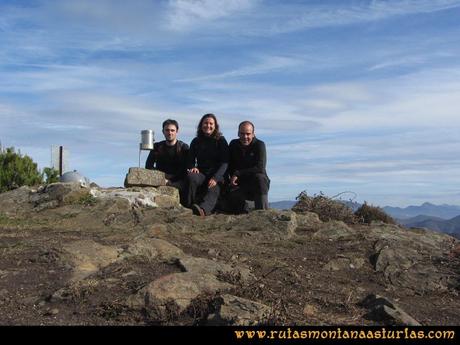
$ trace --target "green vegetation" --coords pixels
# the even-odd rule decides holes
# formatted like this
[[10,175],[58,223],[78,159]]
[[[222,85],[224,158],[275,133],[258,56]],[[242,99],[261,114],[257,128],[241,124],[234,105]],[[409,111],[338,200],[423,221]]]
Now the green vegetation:
[[0,193],[15,189],[24,185],[31,186],[54,183],[59,181],[59,173],[56,169],[47,167],[44,168],[42,173],[38,170],[37,165],[32,159],[32,158],[26,155],[23,156],[20,151],[16,152],[13,146],[5,149],[0,149]]
[[25,185],[32,186],[41,184],[44,178],[37,168],[37,165],[28,155],[22,156],[20,152],[16,153],[13,147],[0,151],[0,192],[8,191]]
[[59,171],[53,168],[47,167],[46,166],[43,170],[43,174],[45,178],[45,184],[49,184],[57,182],[59,182]]
[[389,224],[396,224],[393,218],[384,212],[381,208],[369,205],[365,202],[355,213],[355,215],[360,223],[370,224],[373,221],[380,221]]
[[97,200],[94,196],[90,194],[87,194],[79,198],[78,203],[79,204],[86,206],[92,206],[96,204]]

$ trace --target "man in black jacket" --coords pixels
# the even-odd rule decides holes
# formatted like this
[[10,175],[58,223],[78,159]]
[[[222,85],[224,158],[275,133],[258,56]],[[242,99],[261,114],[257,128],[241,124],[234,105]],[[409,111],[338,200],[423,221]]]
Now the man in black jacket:
[[268,193],[270,182],[266,172],[266,150],[265,143],[255,137],[254,126],[250,121],[243,121],[238,128],[238,133],[239,139],[232,140],[229,146],[230,158],[229,162],[230,190],[229,199],[231,207],[235,213],[243,213],[247,212],[245,200],[254,200],[255,209],[268,209]]
[[165,140],[154,144],[154,148],[150,152],[145,165],[145,169],[155,169],[165,173],[166,185],[175,187],[179,189],[181,200],[181,204],[184,204],[185,181],[186,175],[186,162],[189,149],[189,146],[183,142],[177,139],[177,134],[179,130],[179,126],[176,120],[168,119],[162,125]]

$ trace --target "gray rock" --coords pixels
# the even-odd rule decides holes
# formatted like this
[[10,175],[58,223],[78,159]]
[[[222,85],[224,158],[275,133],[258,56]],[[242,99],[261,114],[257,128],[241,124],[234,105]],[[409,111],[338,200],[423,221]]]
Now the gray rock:
[[313,238],[318,239],[329,239],[333,240],[344,239],[350,238],[356,235],[356,231],[351,228],[341,221],[328,221],[330,222],[323,223],[320,227],[318,231],[313,234]]
[[148,238],[142,236],[137,238],[134,243],[129,246],[127,250],[128,256],[141,256],[145,257],[149,260],[157,260],[168,263],[174,263],[180,258],[184,257],[185,255],[181,249],[177,247],[162,239]]
[[435,252],[430,252],[429,247],[425,247],[413,248],[414,245],[405,239],[400,239],[397,241],[389,241],[387,238],[376,242],[374,246],[376,252],[373,257],[375,271],[382,273],[389,285],[409,289],[421,294],[431,291],[444,291],[448,289],[450,285],[450,277],[437,270],[433,265],[431,260],[426,260],[426,257],[430,255],[435,256]]
[[226,227],[236,232],[245,232],[252,233],[253,236],[270,239],[282,239],[291,238],[295,233],[297,226],[297,216],[295,212],[291,211],[284,211],[272,209],[268,210],[257,210],[245,215],[233,217],[229,217],[227,223]]
[[180,313],[187,309],[193,299],[202,294],[212,294],[217,292],[229,290],[234,285],[218,281],[215,276],[208,274],[199,274],[192,272],[186,272],[184,273],[175,273],[164,276],[152,282],[147,286],[139,291],[138,296],[129,298],[128,301],[133,306],[145,303],[145,308],[154,313],[161,318],[165,318],[171,303],[177,307],[177,313]]
[[271,313],[271,309],[269,306],[243,298],[227,294],[222,295],[223,303],[220,307],[219,311],[208,316],[208,325],[223,325],[246,326],[254,326],[267,321]]
[[33,189],[27,186],[23,186],[18,188],[11,191],[0,193],[0,212],[8,216],[18,215],[23,213],[32,207],[29,204],[30,196],[34,194]]
[[113,189],[91,189],[91,195],[102,200],[113,199],[124,199],[128,201],[130,206],[139,207],[149,207],[153,208],[160,207],[168,208],[175,207],[179,207],[180,205],[179,195],[177,189],[165,186],[161,188],[147,187],[137,187]]
[[126,187],[132,187],[136,186],[145,187],[152,186],[150,187],[165,186],[165,175],[162,171],[146,169],[141,168],[131,167],[126,177],[124,185]]
[[346,258],[338,258],[330,261],[323,267],[324,270],[333,271],[338,271],[343,270],[350,269],[350,265],[351,263],[350,259]]
[[99,244],[91,240],[83,240],[70,243],[62,247],[72,264],[74,271],[72,278],[72,281],[78,281],[92,274],[118,260],[120,251],[118,248],[111,246],[107,246]]
[[44,209],[53,208],[63,205],[77,203],[84,198],[90,196],[90,188],[82,187],[80,183],[76,182],[63,183],[59,182],[57,183],[53,183],[46,186],[40,191],[31,195],[30,201],[35,208],[35,211],[40,211]]
[[360,304],[365,307],[370,309],[369,313],[364,316],[373,320],[380,321],[389,321],[394,324],[399,325],[418,326],[422,325],[416,320],[399,307],[386,297],[372,294],[367,296]]
[[209,274],[213,275],[226,274],[237,276],[243,281],[249,281],[254,279],[248,268],[237,266],[233,267],[227,264],[203,258],[189,257],[184,257],[179,259],[179,264],[185,271],[198,274]]

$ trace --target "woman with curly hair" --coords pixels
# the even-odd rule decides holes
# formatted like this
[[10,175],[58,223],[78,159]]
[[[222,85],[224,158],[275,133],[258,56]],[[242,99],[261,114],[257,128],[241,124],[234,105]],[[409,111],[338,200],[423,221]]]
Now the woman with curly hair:
[[228,145],[227,141],[220,131],[217,119],[214,114],[206,114],[202,116],[197,128],[197,136],[191,141],[187,164],[188,173],[187,178],[188,182],[187,199],[188,207],[191,207],[194,214],[204,216],[211,214],[217,202],[221,189],[220,184],[224,182],[224,175],[227,169],[229,156]]

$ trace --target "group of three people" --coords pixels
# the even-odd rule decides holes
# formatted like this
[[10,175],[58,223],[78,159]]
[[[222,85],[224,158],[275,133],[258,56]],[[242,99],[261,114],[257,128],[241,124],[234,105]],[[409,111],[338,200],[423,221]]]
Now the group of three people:
[[238,214],[248,212],[246,200],[253,200],[255,209],[268,209],[268,193],[270,182],[266,172],[266,152],[265,143],[255,137],[254,125],[249,121],[242,121],[238,127],[238,139],[233,139],[229,145],[220,131],[217,119],[214,114],[204,114],[198,124],[196,136],[189,146],[183,142],[177,139],[179,128],[177,121],[169,119],[163,122],[162,129],[165,140],[155,144],[146,161],[145,168],[159,170],[165,172],[166,184],[178,188],[180,192],[181,204],[186,207],[191,208],[194,214],[202,216],[210,215],[214,210],[223,189],[228,211]]

